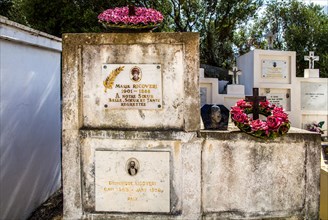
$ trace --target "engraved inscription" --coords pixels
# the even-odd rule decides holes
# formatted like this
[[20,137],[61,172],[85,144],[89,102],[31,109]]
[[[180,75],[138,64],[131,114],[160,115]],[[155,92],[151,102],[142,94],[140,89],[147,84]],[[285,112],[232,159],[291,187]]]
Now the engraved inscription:
[[146,152],[124,151],[95,151],[95,207],[96,211],[138,212],[170,212],[170,183],[169,152]]
[[281,78],[286,79],[287,77],[288,70],[287,69],[287,63],[286,61],[278,60],[262,60],[262,78]]
[[110,109],[162,109],[162,82],[161,69],[159,64],[140,64],[136,65],[128,64],[102,64],[102,73],[105,77],[110,71],[110,73],[105,79],[103,83],[105,88],[105,103],[103,103],[103,107]]

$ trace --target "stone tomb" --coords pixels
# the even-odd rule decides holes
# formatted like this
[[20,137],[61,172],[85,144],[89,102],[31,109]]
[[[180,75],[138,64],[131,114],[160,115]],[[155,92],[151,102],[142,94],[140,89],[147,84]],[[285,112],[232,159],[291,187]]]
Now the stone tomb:
[[[193,145],[193,138],[200,126],[200,117],[193,117],[200,114],[198,79],[198,33],[175,34],[150,34],[64,34],[63,65],[63,151],[64,207],[64,217],[70,219],[77,219],[85,217],[99,217],[107,215],[106,213],[181,213],[183,199],[191,201],[184,204],[194,203],[200,188],[191,189],[196,184],[189,180],[183,186],[182,175],[183,169],[181,147],[188,148]],[[201,155],[194,152],[194,156],[183,161],[187,162],[195,159]],[[188,199],[188,193],[182,194],[182,189],[192,192]],[[200,167],[194,167],[194,171],[199,173]],[[187,180],[192,171],[185,175]]]
[[241,132],[231,125],[227,131],[200,130],[200,103],[198,73],[198,33],[144,33],[142,34],[64,34],[63,39],[63,101],[62,164],[64,204],[64,219],[241,219],[318,219],[319,201],[320,136],[309,132],[293,130],[285,136],[273,141],[259,140]]

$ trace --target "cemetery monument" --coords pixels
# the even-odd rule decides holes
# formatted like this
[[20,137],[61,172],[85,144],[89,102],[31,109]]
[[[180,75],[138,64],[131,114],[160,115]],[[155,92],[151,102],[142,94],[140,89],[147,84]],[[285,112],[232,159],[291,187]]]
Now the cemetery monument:
[[[199,35],[195,33],[113,33],[87,34],[63,34],[63,109],[62,154],[64,206],[64,219],[230,219],[317,219],[319,204],[320,141],[319,135],[293,128],[286,136],[269,141],[258,139],[242,132],[232,126],[226,131],[200,130],[199,48]],[[215,107],[212,115],[221,120]]]

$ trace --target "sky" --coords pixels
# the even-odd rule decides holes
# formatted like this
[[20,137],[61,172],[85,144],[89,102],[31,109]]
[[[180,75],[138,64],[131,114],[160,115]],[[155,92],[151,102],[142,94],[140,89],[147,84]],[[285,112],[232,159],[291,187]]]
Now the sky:
[[328,13],[328,0],[300,0],[303,1],[305,3],[312,3],[320,5],[324,7],[324,11],[327,15]]

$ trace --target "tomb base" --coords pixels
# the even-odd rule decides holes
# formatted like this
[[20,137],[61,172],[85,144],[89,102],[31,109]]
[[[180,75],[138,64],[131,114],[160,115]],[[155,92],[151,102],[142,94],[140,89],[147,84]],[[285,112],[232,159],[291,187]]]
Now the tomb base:
[[[133,219],[137,218],[146,219],[225,219],[229,218],[242,219],[259,218],[282,219],[318,219],[319,207],[320,145],[320,135],[302,130],[292,128],[286,136],[270,141],[259,140],[241,132],[230,124],[229,130],[224,132],[203,130],[198,133],[194,132],[187,133],[183,132],[164,131],[160,132],[152,131],[80,131],[81,143],[78,149],[81,155],[67,150],[64,156],[64,170],[64,209],[65,219],[97,219],[116,218]],[[136,175],[129,174],[127,163],[131,158],[137,161]],[[81,175],[75,181],[81,185],[72,182],[68,177],[78,170]],[[72,197],[68,196],[72,191],[81,192],[80,197]],[[73,165],[72,161],[82,161]]]
[[227,85],[227,94],[230,95],[244,95],[245,93],[245,86],[243,85],[239,85],[233,84],[235,85]]
[[304,69],[304,78],[319,78],[319,69]]

